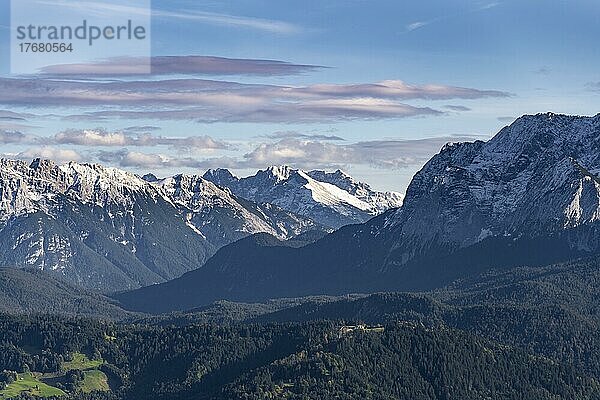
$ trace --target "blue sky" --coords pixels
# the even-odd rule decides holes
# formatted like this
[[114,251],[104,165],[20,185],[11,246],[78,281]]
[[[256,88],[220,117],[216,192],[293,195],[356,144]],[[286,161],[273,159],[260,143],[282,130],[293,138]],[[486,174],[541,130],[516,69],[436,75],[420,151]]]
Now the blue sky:
[[[9,75],[8,62],[0,63],[0,153],[12,157],[26,158],[38,155],[64,161],[71,159],[106,163],[136,171],[163,175],[178,172],[200,172],[209,167],[226,166],[243,175],[272,164],[290,164],[301,168],[343,169],[378,188],[404,191],[412,175],[447,141],[487,139],[519,115],[546,111],[590,115],[598,113],[600,51],[595,42],[600,35],[600,2],[590,0],[460,1],[253,1],[153,1],[152,27],[153,75],[124,76],[61,75],[61,65],[43,74],[24,76]],[[9,46],[8,0],[0,0],[0,56],[7,61]],[[128,1],[95,0],[92,4],[123,5]],[[90,97],[82,100],[80,93],[88,93]]]

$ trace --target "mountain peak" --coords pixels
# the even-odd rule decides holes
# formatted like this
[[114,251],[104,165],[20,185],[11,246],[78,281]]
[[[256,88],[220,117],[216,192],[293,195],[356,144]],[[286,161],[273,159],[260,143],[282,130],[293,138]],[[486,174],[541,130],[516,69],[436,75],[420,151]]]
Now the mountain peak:
[[151,174],[153,173],[149,173],[144,175],[143,174],[142,179],[145,181],[151,183],[155,182],[159,180],[156,176],[157,175]]
[[344,171],[340,169],[337,169],[337,170],[333,172],[333,174],[341,177],[353,179],[349,174]]
[[197,175],[177,175],[160,180],[150,174],[142,178],[129,172],[96,164],[82,164],[74,162],[58,165],[49,160],[37,159],[30,162],[2,159],[0,167],[0,264],[49,270],[79,284],[96,288],[116,290],[155,283],[165,279],[170,279],[200,265],[220,247],[258,232],[265,232],[284,240],[309,231],[325,229],[320,224],[272,205],[257,204],[234,196],[228,188],[223,188]]
[[40,168],[49,167],[53,166],[52,162],[48,160],[43,160],[40,158],[36,158],[34,159],[33,159],[29,166],[30,169],[32,169],[36,170]]
[[600,221],[600,185],[593,174],[600,169],[600,118],[546,113],[522,116],[487,142],[460,143],[447,145],[416,174],[408,188],[404,205],[389,225],[399,232],[398,249],[405,248],[404,259],[414,257],[415,250],[401,243],[423,243],[423,248],[433,245],[450,246],[469,246],[491,236],[534,237],[551,232],[560,232],[566,228],[592,224]]
[[[507,163],[512,164],[521,159],[538,159],[542,157],[553,157],[558,160],[570,156],[578,159],[584,155],[589,158],[597,144],[600,127],[600,114],[594,117],[578,116],[550,113],[527,115],[519,118],[510,125],[504,128],[484,146],[488,153],[495,153],[497,157],[504,159]],[[550,151],[553,155],[545,154],[546,150]]]
[[215,169],[210,169],[205,172],[202,177],[207,180],[217,185],[222,187],[226,187],[238,179],[234,174],[232,174],[230,170],[223,168],[217,168]]
[[223,177],[223,173],[204,174],[206,178],[222,187],[228,187],[236,196],[259,203],[270,203],[278,206],[290,212],[315,220],[331,228],[338,228],[344,225],[363,222],[390,208],[398,208],[402,203],[402,196],[398,193],[383,193],[374,191],[367,184],[359,182],[341,170],[337,170],[333,172],[319,171],[305,171],[285,166],[271,166],[263,170],[259,170],[255,175],[239,179],[229,179]]
[[573,115],[550,112],[543,112],[545,113],[529,114],[523,115],[515,120],[511,125],[521,126],[525,124],[546,124],[550,125],[559,124],[587,124],[597,122],[600,118],[600,113],[594,116]]
[[265,172],[273,177],[278,181],[283,181],[288,180],[292,173],[297,172],[297,170],[290,168],[292,167],[287,166],[283,165],[285,166],[271,166],[266,169]]

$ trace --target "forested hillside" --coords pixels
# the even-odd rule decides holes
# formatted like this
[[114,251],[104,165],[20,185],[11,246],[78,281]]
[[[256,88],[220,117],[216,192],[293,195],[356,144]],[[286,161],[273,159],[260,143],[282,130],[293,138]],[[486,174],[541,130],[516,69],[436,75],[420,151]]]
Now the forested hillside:
[[[42,384],[55,385],[65,392],[65,398],[82,399],[254,399],[277,398],[300,399],[355,399],[362,398],[385,399],[560,399],[591,398],[600,395],[600,386],[594,376],[572,366],[506,346],[442,325],[427,327],[419,323],[397,322],[374,326],[352,326],[336,321],[234,326],[194,325],[179,327],[158,327],[135,325],[117,325],[89,320],[5,317],[0,320],[0,369],[18,372],[20,378],[30,371]],[[84,354],[84,360],[99,360],[90,367],[105,375],[109,389],[84,392],[77,377],[64,376],[62,382],[48,378],[72,364],[73,354]]]
[[132,314],[121,309],[113,300],[102,295],[65,282],[39,270],[30,269],[24,270],[13,268],[0,268],[0,312],[17,313],[38,313],[84,315],[117,319],[125,318]]
[[[55,390],[63,391],[62,399],[259,399],[276,398],[299,399],[556,399],[596,399],[600,394],[600,322],[597,308],[599,259],[591,258],[543,267],[493,271],[455,282],[444,289],[423,293],[393,293],[275,300],[253,304],[222,302],[188,312],[155,316],[128,316],[129,322],[46,316],[1,316],[0,321],[0,370],[7,370],[34,393],[51,394]],[[14,381],[1,393],[14,393]]]

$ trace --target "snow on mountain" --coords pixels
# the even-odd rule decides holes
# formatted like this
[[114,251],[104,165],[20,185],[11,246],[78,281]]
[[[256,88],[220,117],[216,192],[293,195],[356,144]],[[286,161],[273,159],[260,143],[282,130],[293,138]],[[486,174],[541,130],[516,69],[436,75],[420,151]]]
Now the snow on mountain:
[[[217,249],[210,242],[194,233],[185,225],[173,203],[164,193],[131,173],[97,165],[70,163],[61,166],[46,160],[35,160],[30,164],[21,161],[0,160],[0,265],[42,269],[57,273],[74,283],[101,290],[120,290],[160,282],[178,276],[207,259]],[[168,236],[164,226],[169,228]]]
[[162,189],[181,209],[188,224],[218,247],[225,245],[249,235],[260,232],[268,233],[281,239],[287,239],[311,230],[323,230],[324,228],[312,220],[298,216],[269,204],[257,204],[237,198],[227,189],[223,189],[211,182],[199,176],[193,175],[178,175],[171,177],[153,181],[153,185]]
[[391,192],[383,193],[372,190],[367,184],[358,182],[340,170],[330,173],[322,171],[311,171],[307,172],[284,166],[272,166],[265,170],[258,171],[254,176],[243,178],[237,178],[229,171],[225,169],[210,170],[203,176],[218,185],[229,189],[237,196],[261,203],[271,203],[296,214],[305,216],[333,228],[338,228],[344,225],[363,222],[388,209],[402,206],[402,196],[398,193]]
[[59,165],[47,160],[34,160],[31,164],[13,160],[0,160],[0,265],[37,268],[56,272],[76,283],[101,290],[117,290],[155,283],[174,278],[191,269],[198,267],[220,247],[254,233],[265,232],[282,239],[287,239],[312,230],[324,230],[322,226],[305,217],[298,216],[272,205],[259,205],[237,197],[201,177],[180,175],[160,180],[147,176],[143,179],[129,172],[99,165],[71,163]]
[[24,213],[28,213],[41,210],[48,211],[54,204],[53,200],[60,195],[76,199],[84,203],[90,203],[102,207],[110,205],[132,206],[132,193],[141,193],[153,198],[160,195],[157,191],[147,185],[145,181],[130,173],[118,169],[89,164],[78,164],[73,162],[60,166],[48,160],[35,160],[30,164],[20,161],[1,159],[0,164],[0,221]]
[[379,214],[391,208],[397,208],[401,206],[403,201],[403,195],[397,192],[380,192],[372,190],[368,183],[359,182],[346,173],[340,170],[331,173],[318,170],[306,172],[312,178],[320,182],[332,184],[360,200],[368,205],[367,210],[372,214]]
[[398,250],[408,259],[434,245],[465,247],[490,236],[536,236],[587,225],[594,225],[600,221],[600,179],[593,173],[600,168],[600,115],[593,117],[578,117],[548,113],[521,117],[487,142],[461,143],[447,145],[416,174],[407,191],[403,207],[385,221],[385,228],[393,232]]
[[[390,210],[364,223],[344,227],[307,246],[292,250],[272,244],[268,239],[253,237],[234,243],[216,253],[204,266],[179,279],[125,294],[118,299],[134,309],[157,309],[155,299],[166,299],[163,310],[198,307],[220,299],[248,302],[280,297],[389,291],[423,291],[443,287],[457,280],[470,280],[493,269],[543,265],[596,254],[600,251],[600,179],[594,172],[600,170],[600,117],[578,117],[550,114],[540,114],[520,118],[488,142],[456,143],[447,145],[416,174],[408,188],[403,206],[396,210]],[[261,172],[253,177],[271,185],[267,195],[298,194],[298,203],[307,204],[300,194],[313,192],[303,187],[309,182],[303,175],[288,168],[278,168]],[[214,171],[213,176],[229,176],[230,174]],[[248,191],[256,186],[241,187]]]

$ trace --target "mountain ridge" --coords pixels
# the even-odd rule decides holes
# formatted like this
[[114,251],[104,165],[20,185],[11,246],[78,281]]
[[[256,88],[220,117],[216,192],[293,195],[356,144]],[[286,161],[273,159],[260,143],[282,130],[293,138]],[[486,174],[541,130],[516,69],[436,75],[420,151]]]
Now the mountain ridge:
[[372,189],[368,184],[356,181],[352,177],[340,170],[330,173],[318,170],[306,171],[285,166],[271,166],[251,176],[239,178],[226,169],[212,169],[207,171],[203,177],[241,197],[260,203],[271,203],[296,214],[308,217],[331,228],[337,229],[345,225],[365,222],[369,219],[391,208],[401,207],[403,196],[396,192],[379,192]]
[[255,233],[265,232],[284,240],[300,237],[305,233],[330,232],[330,228],[307,217],[296,214],[274,204],[254,202],[236,195],[226,188],[222,188],[198,175],[180,174],[162,179],[149,175],[142,177],[116,168],[93,164],[68,163],[59,165],[49,160],[35,159],[30,164],[23,161],[2,159],[0,165],[0,265],[47,270],[79,285],[108,292],[130,289],[170,280],[202,264],[221,247]]
[[249,239],[234,243],[211,258],[202,268],[188,273],[184,279],[120,295],[118,299],[132,307],[152,307],[152,299],[173,297],[172,307],[198,306],[218,299],[250,301],[285,296],[320,295],[336,295],[353,292],[430,290],[448,284],[453,280],[490,269],[557,262],[596,253],[600,248],[600,185],[585,172],[574,166],[570,159],[575,158],[591,171],[600,167],[600,117],[577,117],[540,114],[520,118],[489,141],[447,145],[418,172],[409,186],[403,207],[383,213],[363,224],[345,226],[320,240],[298,249],[289,249],[283,246],[264,246]]

